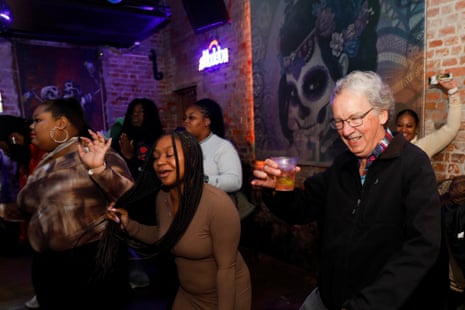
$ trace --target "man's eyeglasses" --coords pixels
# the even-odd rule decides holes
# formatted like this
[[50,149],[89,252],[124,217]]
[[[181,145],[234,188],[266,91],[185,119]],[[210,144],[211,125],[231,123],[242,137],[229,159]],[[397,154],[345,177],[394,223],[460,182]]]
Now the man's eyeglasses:
[[353,128],[356,127],[360,126],[363,124],[363,120],[374,108],[372,107],[366,112],[360,115],[355,115],[348,118],[344,120],[342,119],[333,119],[330,121],[330,125],[333,129],[342,130],[344,127],[344,123],[346,123]]

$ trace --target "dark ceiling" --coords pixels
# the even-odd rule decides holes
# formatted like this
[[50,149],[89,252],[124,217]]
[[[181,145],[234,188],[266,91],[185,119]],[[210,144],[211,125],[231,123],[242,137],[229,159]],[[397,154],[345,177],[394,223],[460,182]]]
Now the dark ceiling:
[[7,31],[1,32],[0,36],[15,38],[23,38],[72,43],[83,45],[102,46],[111,46],[121,48],[127,48],[146,39],[168,24],[171,16],[171,10],[164,1],[150,0],[123,0],[119,3],[112,4],[106,0],[6,0],[12,12],[13,20]]

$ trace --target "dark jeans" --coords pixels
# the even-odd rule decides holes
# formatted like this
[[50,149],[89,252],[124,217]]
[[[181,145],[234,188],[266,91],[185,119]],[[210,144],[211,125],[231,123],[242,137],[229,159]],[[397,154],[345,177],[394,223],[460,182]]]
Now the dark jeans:
[[127,247],[121,247],[115,267],[105,278],[96,278],[95,260],[98,242],[94,242],[73,249],[59,252],[53,251],[48,251],[41,253],[34,253],[32,265],[32,276],[33,284],[41,309],[124,309],[128,299]]

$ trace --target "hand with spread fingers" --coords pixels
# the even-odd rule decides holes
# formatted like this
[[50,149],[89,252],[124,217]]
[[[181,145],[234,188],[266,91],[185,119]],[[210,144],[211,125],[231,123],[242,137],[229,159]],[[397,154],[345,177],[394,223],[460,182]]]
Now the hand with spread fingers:
[[111,137],[109,140],[105,140],[105,138],[102,133],[89,130],[89,134],[91,135],[92,139],[84,137],[80,137],[82,143],[79,146],[79,154],[84,163],[91,169],[94,169],[105,166],[105,160],[104,162],[105,155],[111,146]]

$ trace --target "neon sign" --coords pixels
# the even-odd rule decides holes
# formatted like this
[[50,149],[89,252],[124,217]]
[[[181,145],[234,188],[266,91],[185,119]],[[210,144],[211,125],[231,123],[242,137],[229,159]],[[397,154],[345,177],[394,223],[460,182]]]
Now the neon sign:
[[229,62],[229,53],[228,48],[221,48],[217,40],[212,40],[208,47],[209,48],[202,51],[202,55],[199,60],[199,65],[197,70],[202,71],[205,69]]

